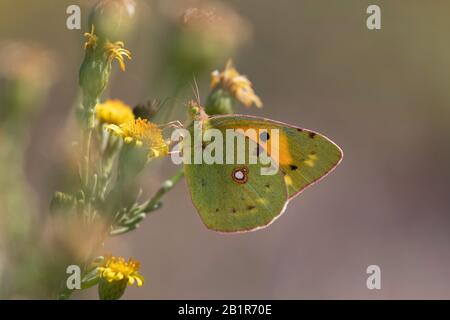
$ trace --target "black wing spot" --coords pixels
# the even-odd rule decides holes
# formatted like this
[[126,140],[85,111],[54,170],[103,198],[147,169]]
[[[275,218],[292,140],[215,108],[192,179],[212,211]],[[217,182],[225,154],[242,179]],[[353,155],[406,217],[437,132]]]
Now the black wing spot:
[[219,212],[220,210],[221,209],[217,208],[216,207],[215,212]]
[[313,132],[309,132],[309,136],[311,139],[315,139],[314,138],[316,135],[317,134]]
[[234,208],[232,208],[232,213],[236,213],[238,211]]
[[297,170],[298,168],[298,166],[294,165],[289,165],[290,169],[293,171]]
[[262,132],[260,134],[260,140],[264,142],[268,141],[270,138],[270,134],[266,131]]
[[266,184],[265,187],[269,189],[270,188],[270,184]]
[[256,207],[252,205],[248,205],[250,206],[247,206],[247,210],[251,210],[256,208]]
[[303,129],[299,128],[297,128],[298,133],[299,132],[303,132]]

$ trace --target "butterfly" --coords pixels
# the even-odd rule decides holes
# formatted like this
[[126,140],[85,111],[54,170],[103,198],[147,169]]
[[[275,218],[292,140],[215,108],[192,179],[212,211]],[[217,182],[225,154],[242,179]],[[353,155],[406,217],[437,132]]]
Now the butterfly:
[[[261,168],[268,166],[259,162],[255,163],[250,161],[250,157],[246,156],[244,163],[195,163],[188,161],[184,163],[184,173],[193,203],[206,227],[216,231],[229,233],[254,231],[268,226],[280,216],[285,210],[289,201],[301,193],[304,189],[318,181],[332,171],[341,161],[343,157],[343,152],[334,142],[319,133],[265,118],[238,114],[214,116],[210,117],[204,114],[199,118],[203,129],[212,129],[219,130],[225,138],[227,130],[232,129],[245,136],[246,146],[255,145],[255,149],[249,153],[253,152],[262,157],[263,152],[267,156],[272,157],[270,144],[272,138],[269,133],[275,130],[277,134],[278,155],[275,163],[279,169],[273,174],[262,174]],[[256,139],[244,133],[251,129],[260,134]],[[193,141],[190,145],[190,158],[197,150]],[[223,141],[223,158],[227,158],[227,150]],[[208,147],[208,142],[203,141],[200,147],[204,150]],[[237,153],[238,147],[233,150]]]

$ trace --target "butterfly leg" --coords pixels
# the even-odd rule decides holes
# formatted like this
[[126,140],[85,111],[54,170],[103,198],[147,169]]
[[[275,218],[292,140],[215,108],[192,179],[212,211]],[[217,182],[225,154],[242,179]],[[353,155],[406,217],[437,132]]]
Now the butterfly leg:
[[157,126],[163,130],[170,128],[183,128],[183,124],[180,121],[176,120],[174,121],[172,121],[165,124],[159,125]]

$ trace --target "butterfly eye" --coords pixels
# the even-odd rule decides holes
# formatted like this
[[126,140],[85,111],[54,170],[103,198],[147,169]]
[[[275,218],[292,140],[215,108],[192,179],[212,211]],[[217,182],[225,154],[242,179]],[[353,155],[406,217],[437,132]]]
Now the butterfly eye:
[[239,168],[235,168],[232,173],[232,177],[233,181],[238,182],[236,183],[242,184],[246,183],[248,179],[248,169],[245,167],[237,167]]
[[268,132],[266,131],[262,132],[260,134],[260,140],[264,142],[268,141],[270,138],[270,136]]

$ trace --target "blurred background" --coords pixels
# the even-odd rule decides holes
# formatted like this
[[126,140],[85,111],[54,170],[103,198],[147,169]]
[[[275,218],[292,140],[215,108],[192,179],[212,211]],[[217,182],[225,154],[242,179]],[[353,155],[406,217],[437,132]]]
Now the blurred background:
[[[268,228],[258,232],[235,235],[221,235],[205,228],[194,208],[184,181],[166,196],[162,209],[147,217],[136,231],[108,241],[104,246],[116,255],[133,256],[141,261],[141,272],[147,280],[142,288],[129,287],[124,297],[136,299],[314,299],[437,299],[450,297],[450,38],[449,2],[400,1],[234,0],[213,3],[234,17],[227,32],[234,32],[222,53],[197,79],[202,99],[208,94],[209,72],[223,68],[229,53],[240,72],[248,76],[265,106],[261,109],[238,109],[240,113],[259,115],[318,131],[333,139],[344,151],[344,161],[332,174],[291,202],[285,214]],[[87,17],[94,1],[46,1],[3,0],[0,4],[0,75],[7,79],[32,74],[32,89],[2,86],[4,100],[0,106],[1,135],[0,214],[13,210],[22,221],[0,225],[0,274],[2,269],[13,268],[8,260],[15,241],[48,215],[49,202],[54,192],[70,182],[67,164],[71,157],[71,130],[78,93],[78,70],[83,57],[83,32],[87,31]],[[173,17],[184,8],[199,5],[199,1],[149,1],[137,0],[136,26],[125,45],[134,54],[125,73],[115,72],[106,95],[135,105],[154,98],[170,99],[182,110],[185,97],[191,97],[192,73],[173,90],[166,85],[171,72],[160,66],[171,65],[170,40],[175,27]],[[162,181],[178,169],[169,161],[159,161],[146,171],[141,182],[145,195],[151,196]],[[382,30],[371,31],[366,28],[366,9],[371,3],[381,6]],[[68,30],[66,8],[77,3],[82,9],[82,30]],[[381,290],[368,290],[366,268],[375,264],[381,267]],[[25,90],[24,101],[14,103],[27,106],[16,115],[7,93],[13,90]],[[74,294],[74,298],[97,298],[93,290]],[[12,293],[17,286],[27,287],[27,283],[10,282],[6,285]],[[20,117],[23,129],[15,128],[12,117]],[[26,194],[26,200],[17,197],[17,193]],[[1,239],[8,232],[8,240]]]

